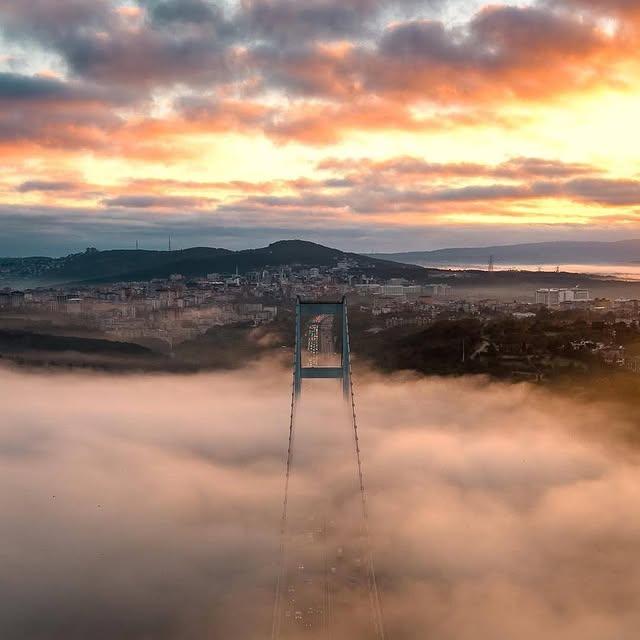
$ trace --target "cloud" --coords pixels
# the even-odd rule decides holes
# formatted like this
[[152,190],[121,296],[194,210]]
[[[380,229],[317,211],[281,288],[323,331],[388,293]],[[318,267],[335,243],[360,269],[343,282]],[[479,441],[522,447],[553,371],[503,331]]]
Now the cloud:
[[462,104],[479,101],[489,103],[518,100],[542,100],[551,95],[585,89],[607,81],[606,69],[600,74],[601,65],[611,45],[592,23],[539,7],[513,7],[496,5],[484,9],[471,20],[466,31],[446,28],[442,23],[431,21],[410,21],[390,27],[381,39],[378,54],[367,58],[369,72],[365,84],[368,89],[417,100],[419,91],[424,99],[447,104]]
[[27,35],[51,43],[58,42],[82,29],[98,29],[108,27],[113,18],[112,11],[112,3],[108,0],[98,0],[88,3],[83,0],[64,0],[55,4],[47,0],[25,0],[18,3],[4,3],[0,11],[3,17],[5,30],[8,35]]
[[[556,114],[563,98],[576,103],[602,89],[632,93],[637,64],[635,46],[638,24],[633,2],[622,0],[542,0],[518,5],[494,4],[477,11],[467,4],[376,0],[247,0],[225,3],[202,0],[79,1],[26,0],[0,3],[4,55],[0,57],[14,73],[0,72],[0,151],[7,162],[23,163],[24,172],[7,183],[3,201],[10,207],[21,184],[65,181],[58,167],[83,176],[89,153],[96,171],[114,171],[121,177],[124,164],[136,164],[130,174],[144,178],[183,176],[198,161],[205,145],[211,158],[228,154],[232,181],[204,180],[223,193],[215,215],[247,217],[222,227],[270,227],[277,219],[283,230],[324,223],[363,224],[354,219],[385,215],[397,224],[438,224],[449,215],[486,222],[489,217],[507,217],[513,222],[541,211],[541,225],[548,221],[552,204],[542,199],[574,203],[572,219],[633,220],[638,202],[634,182],[583,163],[518,156],[543,152],[546,105]],[[110,213],[114,224],[125,224],[116,214],[146,211],[150,217],[133,221],[150,226],[156,206],[163,216],[179,215],[181,207],[209,207],[211,198],[194,186],[187,193],[178,186],[111,185],[97,193],[48,189],[47,203],[68,205],[71,198],[102,221]],[[442,138],[450,131],[454,136],[452,162],[438,162],[444,156],[400,157],[334,169],[321,179],[305,175],[306,183],[277,173],[299,152],[307,159],[301,173],[326,154],[340,155],[342,142],[362,150],[372,133],[377,153],[416,148],[417,139]],[[279,160],[263,164],[259,187],[246,180],[235,148],[253,138]],[[483,164],[469,161],[475,152],[459,146],[462,134],[496,137],[496,153],[517,156],[501,163]],[[558,155],[579,158],[570,127],[558,133]]]
[[[10,186],[11,192],[42,192],[48,200],[41,207],[9,205],[0,212],[6,239],[5,251],[12,251],[37,227],[43,244],[48,238],[57,248],[59,236],[68,236],[65,252],[97,244],[101,247],[128,245],[131,234],[157,242],[169,234],[187,244],[202,244],[202,238],[218,247],[228,242],[233,248],[245,247],[249,229],[255,228],[257,243],[298,236],[347,249],[371,250],[375,246],[394,248],[418,242],[430,244],[434,233],[440,234],[442,225],[449,224],[450,235],[471,234],[464,243],[478,244],[478,229],[470,233],[462,222],[450,223],[451,216],[461,215],[481,222],[488,209],[511,224],[534,211],[543,216],[550,203],[571,202],[580,207],[579,214],[602,232],[605,224],[613,224],[618,231],[636,216],[629,208],[640,204],[639,181],[611,178],[591,165],[550,159],[518,157],[495,164],[430,162],[410,155],[378,161],[359,158],[329,159],[317,163],[318,177],[259,181],[208,181],[165,179],[140,179],[107,186],[71,181],[67,173],[47,179],[40,176]],[[521,241],[547,236],[546,222],[552,223],[547,232],[564,233],[565,223],[553,215],[530,227]],[[197,129],[201,119],[218,118],[218,114],[203,110],[190,120]],[[511,239],[513,230],[488,231],[494,227],[487,225],[481,237],[506,234]],[[68,208],[68,193],[83,199],[83,207]],[[154,135],[152,126],[137,141],[138,146]],[[399,220],[402,228],[393,228]],[[246,118],[254,117],[249,109]]]
[[[281,239],[303,239],[349,251],[363,252],[437,249],[449,246],[486,246],[495,244],[497,237],[505,244],[562,240],[620,240],[629,238],[629,223],[637,220],[637,214],[627,210],[610,209],[601,211],[586,224],[580,221],[561,219],[546,223],[517,225],[510,220],[477,223],[472,219],[453,224],[431,215],[397,224],[391,216],[337,215],[332,212],[309,215],[309,210],[290,207],[288,211],[266,210],[264,206],[238,203],[234,206],[219,205],[214,214],[209,211],[183,210],[177,211],[148,209],[75,207],[44,205],[5,205],[0,208],[0,256],[48,255],[61,256],[82,251],[91,245],[101,249],[134,248],[136,238],[144,248],[164,250],[169,234],[175,247],[210,246],[236,249],[263,246]],[[465,209],[475,211],[473,203],[465,203]],[[513,218],[520,214],[507,207]]]
[[465,27],[450,27],[437,20],[411,19],[392,23],[374,39],[375,46],[360,46],[356,41],[334,48],[311,42],[283,48],[275,45],[255,48],[250,53],[251,62],[260,68],[267,82],[294,94],[335,99],[348,96],[385,98],[398,104],[405,102],[473,106],[525,100],[544,100],[551,96],[606,85],[612,74],[604,63],[625,55],[593,22],[541,6],[515,7],[497,5],[486,8],[474,16]]
[[133,98],[129,92],[122,90],[109,91],[98,86],[49,78],[0,72],[0,144],[4,144],[11,151],[27,153],[30,145],[52,148],[91,148],[97,151],[107,145],[107,135],[112,134],[124,124],[123,118],[117,114],[116,109],[128,106]]
[[593,11],[596,15],[609,15],[618,16],[622,18],[629,17],[634,18],[640,16],[640,8],[634,0],[561,0],[560,6],[568,5]]
[[[70,82],[102,88],[103,120],[125,118],[133,131],[110,128],[108,146],[98,130],[81,130],[75,137],[67,125],[59,135],[37,123],[47,115],[35,110],[23,115],[25,134],[13,140],[37,138],[40,145],[87,148],[93,144],[100,153],[130,150],[133,132],[158,96],[184,94],[162,118],[164,138],[189,134],[186,120],[195,115],[203,132],[219,133],[221,124],[232,123],[233,130],[247,135],[263,134],[279,142],[296,142],[309,145],[335,144],[356,132],[381,131],[413,132],[486,125],[510,128],[515,116],[495,112],[495,104],[538,101],[599,86],[621,86],[616,62],[630,60],[627,40],[606,35],[597,21],[548,5],[487,7],[457,28],[438,20],[418,18],[412,2],[310,0],[306,4],[289,0],[249,0],[227,8],[202,0],[146,0],[140,4],[134,20],[106,0],[90,4],[67,0],[56,10],[47,0],[29,0],[0,8],[8,38],[19,46],[30,39],[62,60],[70,79],[66,82],[0,78],[0,85],[14,82],[5,91],[68,93]],[[416,108],[428,104],[454,109],[428,117],[417,116]],[[160,135],[137,154],[152,157],[154,147],[167,156]],[[107,96],[127,92],[128,114],[117,113],[118,104]]]
[[16,103],[21,104],[62,102],[69,103],[102,103],[115,106],[123,106],[131,103],[134,97],[129,91],[121,90],[110,92],[101,86],[37,75],[28,75],[4,72],[0,72],[0,101],[10,106]]
[[[2,387],[10,397],[29,398],[29,402],[8,404],[0,431],[0,490],[3,506],[1,549],[6,564],[0,580],[0,607],[6,639],[140,638],[148,634],[159,640],[190,640],[199,636],[260,638],[270,627],[288,421],[289,372],[267,362],[237,373],[177,376],[47,374],[0,369]],[[625,438],[631,427],[614,409],[558,397],[525,385],[509,386],[471,379],[382,378],[359,371],[356,380],[361,442],[376,563],[389,637],[419,638],[426,634],[472,640],[480,629],[496,638],[567,640],[633,637],[639,621],[635,600],[639,578],[638,455]],[[359,505],[351,436],[338,391],[325,381],[305,387],[298,417],[289,515],[292,531],[309,529],[308,516],[334,515],[325,555],[333,564],[356,562]],[[335,598],[336,637],[366,637],[366,591],[354,563],[352,587]],[[312,542],[293,549],[291,562],[311,565]],[[316,607],[313,583],[305,595]],[[338,560],[338,545],[345,549],[344,560]]]
[[[639,204],[640,181],[600,178],[580,178],[549,180],[547,176],[589,173],[588,169],[565,167],[559,165],[541,167],[536,164],[528,177],[522,167],[507,164],[492,168],[469,165],[437,165],[421,164],[411,165],[403,161],[400,165],[389,165],[400,170],[401,180],[395,180],[393,171],[365,172],[362,176],[351,172],[346,179],[331,183],[324,181],[304,185],[298,192],[292,195],[253,195],[221,205],[221,210],[245,209],[256,207],[264,210],[307,211],[309,215],[330,211],[369,214],[410,213],[418,211],[446,214],[447,210],[440,207],[436,210],[433,206],[459,203],[518,202],[548,198],[613,207],[622,207]],[[513,183],[503,182],[454,186],[430,186],[429,176],[447,176],[490,177],[503,175],[515,179]],[[324,168],[336,165],[330,161]],[[422,181],[417,176],[418,171]]]
[[85,79],[110,85],[132,87],[140,91],[139,100],[144,101],[148,97],[144,89],[165,84],[186,83],[201,84],[226,77],[226,40],[228,28],[221,13],[215,10],[207,3],[193,1],[179,4],[172,2],[150,3],[151,20],[142,22],[138,27],[132,28],[126,17],[116,11],[113,3],[103,0],[89,4],[72,0],[65,0],[60,5],[43,0],[27,0],[22,3],[0,9],[6,25],[6,35],[17,41],[25,37],[31,38],[62,56],[72,73]]
[[147,7],[152,20],[157,23],[162,24],[182,23],[193,24],[201,24],[211,23],[215,25],[221,23],[222,17],[220,9],[211,3],[204,0],[146,0],[141,3]]
[[15,189],[19,192],[24,193],[36,191],[41,192],[45,192],[70,191],[76,188],[76,184],[71,182],[65,181],[30,180],[22,183]]
[[640,204],[640,181],[632,180],[600,179],[585,179],[576,179],[567,183],[566,188],[566,192],[577,199],[601,204],[611,206],[619,206],[636,205]]
[[204,201],[200,198],[173,196],[141,195],[129,195],[104,199],[103,204],[108,207],[131,208],[169,208],[173,209],[187,207],[191,208],[200,206]]
[[375,38],[378,27],[390,13],[396,17],[401,16],[408,10],[414,10],[418,7],[432,9],[439,3],[422,0],[308,0],[303,3],[293,0],[245,0],[242,4],[243,12],[236,18],[242,32],[253,38],[270,41],[279,46],[288,45],[295,47],[310,41],[336,42],[354,39],[358,41],[368,41]]
[[584,163],[569,162],[569,163],[556,160],[537,158],[517,157],[509,160],[501,164],[494,169],[494,174],[498,176],[507,177],[529,177],[562,178],[598,173],[601,171],[597,167]]
[[12,73],[0,73],[0,100],[6,101],[19,100],[26,100],[51,99],[72,97],[74,93],[66,83],[53,79],[40,77],[28,76]]
[[333,0],[311,0],[301,3],[290,0],[251,0],[245,3],[246,12],[242,18],[246,23],[248,31],[255,33],[262,37],[275,38],[278,42],[282,39],[296,43],[308,38],[341,38],[362,32],[364,28],[363,21],[375,6],[375,2],[337,2]]
[[[115,85],[135,86],[142,92],[158,86],[177,85],[198,87],[229,83],[238,87],[251,76],[262,89],[278,88],[302,96],[320,96],[346,99],[349,95],[387,97],[453,103],[504,100],[507,95],[529,99],[586,88],[607,80],[606,63],[622,53],[599,29],[596,23],[544,5],[524,7],[490,6],[479,12],[464,27],[452,28],[439,21],[403,17],[403,9],[416,3],[406,2],[311,0],[303,4],[289,0],[246,0],[234,11],[203,1],[145,0],[146,18],[133,27],[105,0],[88,9],[75,1],[65,3],[61,19],[45,0],[33,0],[2,10],[12,38],[31,37],[61,54],[73,72],[88,79]],[[393,9],[403,18],[390,22],[380,18]]]
[[418,157],[402,156],[378,161],[372,161],[366,158],[349,158],[345,159],[327,158],[318,163],[317,169],[348,174],[354,180],[373,180],[378,181],[386,179],[401,180],[406,177],[415,183],[416,179],[437,177],[446,178],[480,178],[493,177],[519,179],[542,177],[552,179],[601,173],[597,167],[583,163],[569,163],[556,160],[540,158],[516,157],[496,165],[462,162],[445,163],[431,162]]

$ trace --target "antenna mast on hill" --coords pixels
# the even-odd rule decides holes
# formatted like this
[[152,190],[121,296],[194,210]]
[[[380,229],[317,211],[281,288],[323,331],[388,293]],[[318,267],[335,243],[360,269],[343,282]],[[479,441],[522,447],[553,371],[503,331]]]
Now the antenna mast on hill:
[[171,236],[169,236],[168,241],[168,251],[171,251]]

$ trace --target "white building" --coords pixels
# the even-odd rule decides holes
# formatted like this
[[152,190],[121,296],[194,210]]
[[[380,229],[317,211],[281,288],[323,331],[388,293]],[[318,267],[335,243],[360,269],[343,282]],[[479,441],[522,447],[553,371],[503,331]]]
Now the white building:
[[536,303],[544,305],[548,307],[559,306],[566,303],[587,302],[591,300],[590,294],[589,290],[578,287],[568,289],[538,289],[536,292]]
[[381,293],[385,296],[418,296],[422,294],[422,287],[419,285],[386,284],[381,287]]
[[449,297],[451,293],[451,286],[446,284],[428,284],[423,286],[423,294],[428,296],[435,297]]

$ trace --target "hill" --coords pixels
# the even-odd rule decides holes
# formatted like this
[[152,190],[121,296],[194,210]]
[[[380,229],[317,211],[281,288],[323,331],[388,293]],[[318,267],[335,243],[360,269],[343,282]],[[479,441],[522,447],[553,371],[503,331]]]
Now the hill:
[[412,264],[429,265],[482,265],[487,263],[489,256],[493,255],[496,263],[529,265],[542,264],[640,264],[640,238],[613,242],[548,242],[464,248],[453,248],[425,251],[379,254],[371,254],[372,257]]
[[365,272],[371,271],[386,277],[415,275],[424,271],[415,265],[401,265],[394,262],[345,252],[310,242],[295,240],[274,242],[267,247],[237,251],[219,248],[198,247],[173,251],[119,250],[98,251],[94,249],[60,258],[44,258],[0,259],[0,273],[6,280],[29,279],[44,282],[104,283],[118,281],[148,280],[154,278],[165,278],[176,272],[188,276],[203,276],[209,273],[231,273],[237,270],[241,274],[271,266],[299,265],[308,267],[333,266],[342,260],[349,260]]

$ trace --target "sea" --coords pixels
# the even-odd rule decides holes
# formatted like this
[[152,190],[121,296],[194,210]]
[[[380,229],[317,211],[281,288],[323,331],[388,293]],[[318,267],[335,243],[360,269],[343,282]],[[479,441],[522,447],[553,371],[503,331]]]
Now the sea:
[[[524,264],[513,264],[497,263],[493,266],[495,271],[530,271],[553,272],[557,271],[593,275],[614,278],[619,280],[634,281],[640,281],[640,265],[636,264],[615,265],[609,264]],[[422,262],[421,266],[438,269],[467,270],[471,269],[487,271],[487,264],[447,264]]]

